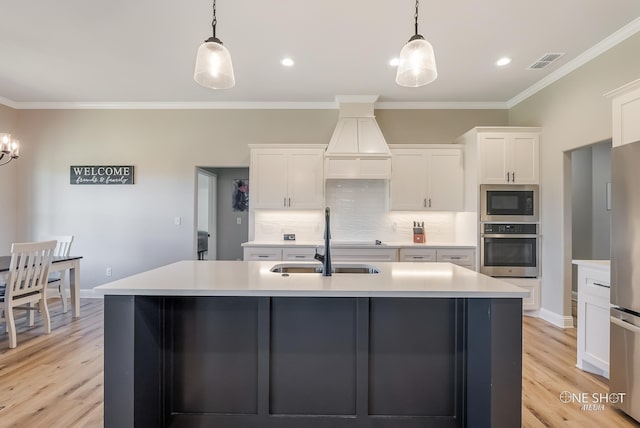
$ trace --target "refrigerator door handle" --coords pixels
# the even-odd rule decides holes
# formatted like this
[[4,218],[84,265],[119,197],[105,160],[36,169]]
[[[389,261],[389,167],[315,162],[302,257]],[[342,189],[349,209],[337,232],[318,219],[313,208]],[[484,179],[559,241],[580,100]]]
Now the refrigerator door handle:
[[612,323],[620,327],[630,331],[636,334],[640,334],[640,327],[638,327],[628,322],[626,322],[615,317],[611,316],[610,318],[611,322]]

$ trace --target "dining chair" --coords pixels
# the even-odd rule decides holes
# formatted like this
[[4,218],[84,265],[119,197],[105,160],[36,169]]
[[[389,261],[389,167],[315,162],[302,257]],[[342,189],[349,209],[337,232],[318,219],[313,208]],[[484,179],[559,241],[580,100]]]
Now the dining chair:
[[[67,293],[65,288],[67,272],[57,272],[49,275],[47,287],[47,299],[60,297],[64,314],[68,312]],[[50,238],[58,241],[53,255],[56,257],[64,257],[69,256],[72,242],[74,238],[73,235],[67,235],[63,236],[59,236]]]
[[[22,243],[13,243],[11,249],[11,258],[6,285],[0,291],[0,302],[2,313],[0,320],[4,319],[9,337],[9,347],[14,349],[17,345],[15,321],[13,312],[15,308],[32,311],[40,310],[43,319],[45,333],[49,334],[51,330],[49,313],[46,301],[46,285],[53,254],[56,246],[56,241],[46,241],[42,242]],[[29,326],[33,326],[33,317],[30,311]],[[37,302],[38,308],[34,307]]]

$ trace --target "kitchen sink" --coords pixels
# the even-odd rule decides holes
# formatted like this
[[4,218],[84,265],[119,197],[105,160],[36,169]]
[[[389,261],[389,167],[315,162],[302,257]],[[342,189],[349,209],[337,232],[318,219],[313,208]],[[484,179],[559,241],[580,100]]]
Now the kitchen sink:
[[[270,269],[271,272],[287,274],[298,273],[309,273],[322,274],[322,265],[312,264],[277,264]],[[376,267],[366,264],[334,264],[332,267],[332,274],[339,274],[346,273],[351,274],[376,274],[380,272]]]

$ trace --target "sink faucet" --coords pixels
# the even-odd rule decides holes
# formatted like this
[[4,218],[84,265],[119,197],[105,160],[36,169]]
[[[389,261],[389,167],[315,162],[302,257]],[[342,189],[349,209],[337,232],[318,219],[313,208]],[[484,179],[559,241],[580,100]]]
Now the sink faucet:
[[323,276],[331,276],[332,274],[331,258],[330,253],[330,237],[331,239],[330,230],[330,208],[326,206],[325,211],[325,221],[324,244],[324,255],[320,255],[316,248],[316,253],[314,256],[315,259],[322,262],[323,264],[322,272]]

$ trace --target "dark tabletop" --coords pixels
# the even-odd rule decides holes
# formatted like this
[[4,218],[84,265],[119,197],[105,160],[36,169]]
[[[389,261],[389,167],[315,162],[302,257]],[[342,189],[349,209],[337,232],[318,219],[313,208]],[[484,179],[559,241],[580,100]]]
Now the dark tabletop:
[[[0,256],[0,273],[3,272],[7,272],[9,269],[10,264],[11,256]],[[66,257],[53,257],[52,263],[54,263],[66,261],[71,260],[80,259],[83,257],[79,256],[68,256]]]

